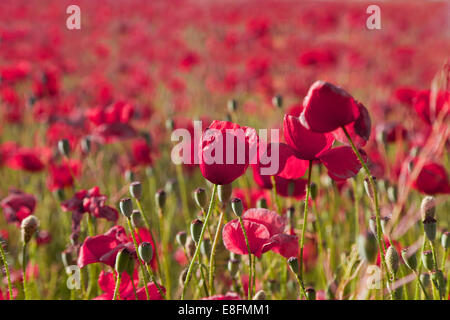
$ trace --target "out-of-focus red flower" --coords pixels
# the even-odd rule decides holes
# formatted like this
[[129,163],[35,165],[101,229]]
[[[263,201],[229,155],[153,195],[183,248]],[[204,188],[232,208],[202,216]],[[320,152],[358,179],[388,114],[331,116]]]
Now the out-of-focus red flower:
[[431,125],[441,112],[444,112],[446,118],[450,112],[450,91],[441,91],[437,93],[436,99],[434,104],[431,103],[431,90],[425,90],[417,93],[414,99],[414,108],[418,115],[426,124]]
[[427,162],[422,168],[417,178],[413,183],[413,187],[417,190],[425,194],[433,195],[436,194],[450,194],[450,185],[447,173],[444,167],[437,163],[431,162]]
[[139,139],[132,142],[132,159],[131,161],[133,166],[144,165],[151,165],[152,163],[151,151],[150,147],[145,139]]
[[44,230],[40,230],[37,234],[36,237],[36,241],[38,245],[42,245],[50,243],[52,239],[50,234],[48,231]]
[[[261,198],[265,199],[269,207],[270,207],[271,200],[271,196],[269,191],[267,190],[256,188],[248,189],[244,189],[234,188],[233,191],[233,197],[240,198],[242,201],[245,210],[256,207],[257,203]],[[246,203],[248,199],[249,203]]]
[[409,87],[400,87],[395,90],[394,94],[394,98],[400,102],[403,103],[407,105],[412,105],[414,98],[417,94],[417,90],[413,88]]
[[184,249],[180,247],[180,248],[177,249],[174,254],[174,258],[180,266],[186,266],[189,262],[188,257],[187,257]]
[[47,180],[48,187],[51,191],[55,191],[55,190],[73,186],[74,182],[74,178],[79,176],[81,173],[81,161],[73,159],[69,159],[68,161],[64,160],[61,164],[50,164],[49,169],[49,174]]
[[25,193],[19,190],[12,189],[7,197],[4,198],[0,203],[0,205],[3,209],[7,223],[16,223],[20,224],[22,220],[33,213],[35,209],[36,205],[36,198],[34,195]]
[[38,172],[44,169],[44,165],[40,158],[37,154],[38,154],[38,150],[36,150],[25,148],[20,148],[11,154],[6,160],[6,166],[16,170],[23,170],[31,172]]

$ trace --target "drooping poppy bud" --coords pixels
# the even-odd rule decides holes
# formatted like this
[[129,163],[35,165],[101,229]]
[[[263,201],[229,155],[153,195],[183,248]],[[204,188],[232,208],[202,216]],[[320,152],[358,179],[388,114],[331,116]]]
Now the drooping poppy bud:
[[88,154],[91,150],[92,146],[92,143],[91,138],[87,137],[86,137],[81,140],[81,147],[82,151],[84,154]]
[[186,243],[187,237],[187,233],[185,231],[181,231],[176,234],[176,240],[180,246],[184,247]]
[[165,185],[164,190],[169,194],[173,193],[176,189],[177,181],[176,179],[170,179],[168,180],[167,180]]
[[359,253],[362,259],[363,259],[369,263],[372,263],[375,259],[378,251],[377,249],[377,245],[376,238],[374,234],[370,232],[366,232],[366,234],[364,235],[359,235],[358,240],[358,247]]
[[231,200],[231,205],[233,213],[238,217],[241,217],[243,213],[244,210],[243,205],[241,199],[237,198],[235,198]]
[[239,270],[240,260],[234,259],[230,259],[228,262],[227,266],[230,273],[233,278],[237,273]]
[[450,232],[448,231],[447,231],[443,233],[441,237],[441,244],[444,249],[448,249],[450,246]]
[[136,199],[140,200],[142,195],[142,186],[140,182],[139,181],[135,181],[131,183],[129,189],[131,196]]
[[257,208],[262,208],[267,209],[268,207],[267,200],[264,198],[262,197],[257,200]]
[[197,188],[194,192],[194,199],[198,207],[203,210],[206,210],[207,201],[207,197],[205,189],[201,188]]
[[27,244],[31,239],[37,230],[39,226],[39,222],[38,218],[33,215],[31,215],[22,220],[21,225],[21,229],[22,243]]
[[193,240],[196,244],[199,242],[201,231],[203,227],[203,223],[201,220],[197,219],[195,219],[191,224],[191,236]]
[[278,108],[282,108],[283,104],[283,97],[279,94],[275,95],[272,99],[272,103],[274,107]]
[[369,227],[372,233],[377,237],[377,231],[376,216],[374,215],[372,215],[369,220]]
[[432,196],[428,196],[424,198],[421,203],[421,208],[422,220],[426,220],[427,217],[435,218],[435,205],[436,207],[435,198]]
[[432,271],[434,268],[434,261],[432,251],[424,251],[422,254],[422,262],[425,267],[427,270]]
[[131,216],[131,221],[134,228],[143,228],[145,225],[144,220],[143,220],[141,212],[138,210],[133,210]]
[[121,213],[127,218],[130,218],[133,212],[133,206],[132,202],[130,198],[125,198],[120,200],[119,205]]
[[419,277],[420,279],[420,280],[425,288],[429,288],[431,283],[430,278],[430,277],[429,273],[422,273],[422,275],[421,273]]
[[204,239],[203,240],[200,249],[201,253],[205,256],[209,257],[211,253],[211,243],[210,239],[206,238]]
[[436,237],[437,225],[436,221],[434,218],[430,217],[426,217],[424,221],[423,222],[424,231],[426,236],[430,241],[434,241]]
[[125,179],[127,182],[131,182],[135,180],[135,175],[133,171],[131,170],[126,170],[124,174]]
[[266,295],[265,291],[261,290],[260,290],[254,295],[253,300],[266,300]]
[[387,190],[387,194],[389,201],[393,203],[397,202],[398,196],[398,190],[397,186],[391,185],[390,185]]
[[162,189],[159,189],[155,194],[155,198],[156,204],[158,209],[162,210],[164,208],[167,196],[166,192]]
[[315,289],[310,287],[306,289],[306,298],[309,300],[316,300],[316,293]]
[[146,264],[150,264],[151,261],[153,257],[153,248],[150,242],[143,242],[139,245],[138,250],[139,256]]
[[117,257],[116,255],[115,268],[116,272],[120,275],[124,272],[128,272],[128,271],[130,267],[128,266],[132,263],[134,263],[133,258],[131,254],[128,249],[124,248],[118,252]]
[[386,233],[386,227],[389,221],[390,221],[390,217],[386,216],[385,217],[381,217],[380,222],[383,234],[384,233]]
[[[371,200],[372,201],[374,201],[374,192],[373,187],[369,180],[370,179],[366,177],[364,180],[364,185],[366,193]],[[372,178],[376,186],[376,179],[373,175]]]
[[175,123],[173,119],[167,119],[165,122],[165,126],[168,131],[173,131],[175,126]]
[[62,139],[58,141],[58,149],[61,155],[68,157],[70,153],[70,144],[68,140],[66,139]]
[[217,193],[218,191],[218,197],[219,201],[223,204],[226,204],[230,199],[232,192],[232,186],[231,184],[227,184],[225,185],[219,185],[218,188]]
[[234,113],[237,109],[238,105],[237,100],[233,99],[229,99],[231,100],[228,100],[227,105],[228,110],[230,113]]
[[409,248],[405,248],[401,250],[401,254],[406,266],[410,269],[414,271],[416,270],[417,266],[417,261],[416,254],[414,253],[409,253]]
[[75,262],[72,256],[72,252],[66,250],[62,252],[61,256],[63,264],[66,268],[72,265],[76,264],[76,260]]
[[294,274],[299,274],[299,269],[298,258],[296,257],[290,257],[287,261],[291,270]]
[[192,237],[188,237],[186,241],[185,248],[186,248],[186,252],[189,258],[192,258],[195,252],[196,248],[196,246],[194,240],[193,241]]
[[394,274],[398,271],[399,265],[399,257],[397,251],[394,246],[390,246],[387,250],[385,255],[386,265],[389,271],[393,274]]

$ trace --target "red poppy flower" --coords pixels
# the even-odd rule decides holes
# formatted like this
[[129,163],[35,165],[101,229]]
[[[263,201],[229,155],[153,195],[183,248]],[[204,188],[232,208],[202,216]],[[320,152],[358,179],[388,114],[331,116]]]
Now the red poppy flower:
[[7,197],[4,198],[0,203],[0,205],[3,209],[7,223],[21,223],[22,220],[33,213],[35,209],[36,205],[36,200],[35,196],[23,192],[19,190],[12,189]]
[[319,80],[314,83],[310,88],[303,104],[305,108],[301,116],[308,127],[311,131],[324,133],[333,131],[342,126],[348,125],[356,120],[359,116],[358,106],[350,94],[338,87],[330,83]]
[[229,184],[242,175],[243,175],[249,164],[249,148],[254,130],[245,127],[241,127],[237,124],[230,122],[215,120],[203,133],[200,141],[199,156],[200,164],[199,166],[203,176],[212,183],[220,185]]
[[132,159],[131,161],[133,166],[144,165],[151,165],[152,163],[151,150],[149,145],[145,139],[139,139],[135,141],[134,141],[132,145]]
[[20,148],[11,155],[6,161],[6,165],[12,169],[29,171],[30,172],[36,172],[40,171],[45,167],[41,160],[38,156],[36,151],[31,149],[24,148]]
[[447,173],[444,167],[437,163],[429,162],[424,165],[421,170],[417,178],[413,183],[413,187],[422,193],[431,195],[438,194],[450,194],[450,185]]
[[49,169],[49,175],[47,180],[48,188],[52,191],[59,189],[64,189],[62,188],[73,186],[74,181],[74,177],[80,176],[81,172],[81,162],[77,160],[71,159],[68,161],[64,161],[60,165],[54,164],[50,164]]
[[[137,300],[147,300],[145,289],[144,287],[138,288],[139,282],[138,273],[136,268],[133,275],[133,281],[127,273],[123,273],[122,276],[119,288],[119,295],[121,300],[135,300],[137,295]],[[114,295],[116,275],[115,272],[106,272],[102,270],[99,276],[98,282],[100,289],[105,292],[97,297],[92,300],[112,300]],[[162,298],[155,283],[152,282],[147,284],[150,300],[162,300]],[[160,286],[163,292],[165,293],[166,289],[162,286]],[[136,289],[136,295],[135,295],[133,287],[133,282]]]
[[[233,188],[233,197],[238,198],[240,198],[243,202],[244,210],[247,210],[249,208],[256,207],[257,202],[262,198],[265,199],[269,207],[270,207],[271,201],[271,196],[269,191],[267,190],[257,188],[245,189]],[[246,203],[248,199],[249,203]]]
[[445,112],[444,113],[447,117],[450,112],[450,91],[440,91],[437,95],[436,99],[435,104],[431,104],[431,90],[425,90],[419,92],[414,99],[414,108],[419,116],[426,124],[431,125],[441,112]]

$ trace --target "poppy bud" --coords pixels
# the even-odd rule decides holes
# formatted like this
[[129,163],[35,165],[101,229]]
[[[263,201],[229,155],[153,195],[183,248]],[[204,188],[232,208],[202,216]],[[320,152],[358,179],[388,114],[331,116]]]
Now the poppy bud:
[[316,300],[316,292],[313,287],[312,289],[311,287],[306,289],[306,298],[309,300]]
[[291,257],[288,259],[288,263],[290,268],[292,272],[298,275],[299,271],[298,258],[296,257]]
[[368,232],[364,235],[359,235],[358,240],[358,248],[361,258],[370,263],[374,261],[378,252],[376,238],[374,234],[370,232]]
[[312,182],[310,186],[310,194],[312,199],[315,200],[317,198],[318,188],[316,183]]
[[143,228],[145,225],[142,216],[141,212],[138,210],[133,210],[131,216],[131,221],[134,228]]
[[426,236],[430,241],[434,241],[436,237],[436,232],[437,226],[436,221],[435,219],[431,217],[427,217],[423,222],[424,231]]
[[65,200],[65,196],[64,189],[56,189],[53,193],[55,197],[58,201],[63,201]]
[[231,200],[231,205],[233,213],[238,217],[241,217],[243,213],[243,205],[241,199],[237,198],[235,198]]
[[233,252],[230,252],[230,259],[232,260],[236,260],[241,261],[241,255],[239,255]]
[[174,120],[172,119],[167,119],[165,122],[165,126],[168,131],[173,131],[175,126]]
[[153,257],[153,248],[150,242],[143,242],[139,245],[138,250],[139,256],[146,264],[150,264],[151,261]]
[[162,189],[159,189],[155,194],[155,199],[158,209],[162,210],[164,208],[167,196],[166,192]]
[[233,278],[237,273],[239,271],[239,267],[240,261],[235,259],[230,259],[228,262],[228,270],[230,273]]
[[192,258],[195,252],[196,247],[195,244],[195,243],[191,237],[190,237],[186,239],[186,245],[185,243],[186,252],[189,258]]
[[130,218],[133,212],[133,207],[132,202],[130,198],[125,198],[120,200],[119,205],[121,213],[127,218]]
[[70,251],[63,251],[61,255],[62,260],[63,264],[66,268],[69,266],[76,264],[76,262],[74,260]]
[[[374,192],[372,184],[371,185],[370,180],[367,176],[364,180],[364,186],[366,193],[371,200],[373,201],[374,199]],[[374,182],[374,183],[376,187],[376,179],[373,175],[372,178]]]
[[450,246],[450,232],[448,231],[447,231],[443,233],[441,237],[441,244],[444,249],[448,249]]
[[179,283],[180,287],[183,287],[187,276],[188,268],[184,268],[181,272],[179,276]]
[[407,267],[412,270],[415,271],[417,267],[417,260],[416,255],[415,253],[409,254],[409,248],[405,248],[401,250],[401,254],[404,261]]
[[180,246],[184,247],[186,243],[187,237],[187,233],[185,231],[181,231],[176,234],[176,240]]
[[58,149],[61,155],[68,157],[70,153],[70,145],[68,140],[66,139],[62,139],[58,141]]
[[209,257],[211,253],[211,243],[210,239],[206,238],[204,239],[203,240],[200,249],[202,254],[205,256]]
[[445,279],[442,271],[440,270],[436,270],[431,273],[431,278],[433,282],[436,286],[438,288],[440,297],[443,297],[445,293]]
[[39,225],[39,221],[38,218],[33,215],[31,215],[22,220],[21,224],[21,228],[22,242],[25,244],[27,244],[35,233]]
[[397,202],[398,196],[398,190],[397,186],[389,186],[387,190],[387,195],[389,200],[393,203]]
[[194,199],[196,203],[199,208],[204,210],[206,209],[207,201],[207,197],[205,189],[201,188],[197,188],[194,192]]
[[135,176],[134,172],[130,170],[126,170],[124,174],[125,179],[127,182],[131,182],[135,180]]
[[266,300],[266,296],[265,292],[266,291],[260,290],[254,295],[253,300]]
[[386,265],[389,271],[393,274],[394,274],[398,271],[399,265],[399,257],[397,251],[394,246],[390,246],[387,250],[385,255]]
[[286,216],[288,220],[289,221],[291,226],[295,225],[294,224],[294,218],[295,212],[295,208],[291,206],[292,207],[287,208],[286,212]]
[[257,208],[262,208],[266,209],[268,208],[267,201],[265,198],[262,197],[257,200]]
[[281,95],[279,94],[275,95],[272,99],[272,102],[273,106],[278,108],[282,108],[283,104],[283,99]]
[[385,217],[381,217],[380,222],[383,234],[384,233],[386,233],[386,226],[390,220],[390,217],[386,216]]
[[422,254],[422,259],[423,265],[424,265],[426,269],[430,271],[434,269],[434,261],[432,251],[424,251]]
[[92,138],[86,137],[81,140],[81,147],[82,151],[84,154],[88,154],[91,150],[92,143],[91,139]]
[[124,248],[118,252],[115,262],[115,269],[116,271],[120,276],[125,270],[128,274],[129,266],[133,261],[132,255],[131,254],[128,249]]
[[435,206],[436,206],[435,202],[435,198],[432,196],[428,196],[424,198],[421,203],[421,208],[422,220],[426,220],[427,217],[435,218]]
[[230,113],[232,113],[236,111],[238,106],[237,101],[235,99],[232,99],[228,100],[227,104],[227,108]]
[[176,190],[177,181],[174,179],[169,179],[166,183],[164,188],[166,192],[170,194]]
[[232,186],[231,184],[227,184],[225,185],[219,185],[218,188],[218,197],[219,201],[223,204],[226,204],[230,199],[232,192]]
[[203,223],[201,220],[197,219],[195,219],[191,224],[191,236],[193,241],[197,244],[200,238],[201,231],[203,227]]
[[132,197],[138,199],[139,201],[142,195],[142,186],[140,182],[139,181],[135,181],[130,184],[129,190]]
[[430,279],[430,275],[427,273],[423,273],[419,276],[420,280],[425,288],[428,288],[430,285],[431,284]]
[[375,215],[372,215],[369,220],[369,227],[372,233],[376,236],[377,236],[377,232],[376,217]]

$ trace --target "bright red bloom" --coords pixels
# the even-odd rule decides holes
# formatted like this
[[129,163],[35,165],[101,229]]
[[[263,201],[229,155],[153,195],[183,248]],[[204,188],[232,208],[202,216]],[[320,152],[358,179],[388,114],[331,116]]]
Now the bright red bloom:
[[4,198],[0,203],[0,205],[3,209],[7,223],[21,223],[22,220],[33,213],[35,209],[36,205],[36,197],[33,195],[25,193],[19,190],[12,189],[7,197]]
[[[233,197],[241,199],[243,203],[244,209],[245,211],[249,208],[256,207],[257,201],[263,198],[265,199],[269,207],[270,207],[271,200],[271,196],[269,191],[267,190],[256,188],[249,189],[245,189],[233,188]],[[249,202],[251,203],[247,203],[247,199]]]
[[[326,167],[328,171],[328,175],[333,179],[337,181],[345,180],[354,176],[358,173],[361,168],[361,164],[353,151],[351,147],[345,146],[340,146],[323,152],[319,156],[320,160],[325,167]],[[364,152],[361,156],[365,156]]]
[[132,147],[132,161],[131,161],[133,166],[144,165],[151,165],[152,163],[151,150],[149,145],[145,139],[138,139],[133,142]]
[[9,157],[6,161],[6,165],[12,169],[29,171],[30,172],[36,172],[40,171],[44,169],[44,165],[41,160],[37,155],[37,151],[30,149],[24,148],[20,148]]
[[342,126],[348,125],[356,120],[359,116],[358,106],[350,94],[338,87],[330,83],[319,80],[314,83],[310,88],[308,93],[304,100],[304,111],[301,117],[306,121],[304,121],[311,131],[324,133],[333,131]]
[[413,183],[413,187],[422,193],[431,195],[438,194],[450,194],[450,185],[447,173],[444,167],[437,163],[429,162],[424,165],[421,170],[417,178]]
[[81,172],[81,162],[78,160],[71,159],[68,161],[64,161],[60,165],[54,164],[50,164],[49,171],[49,175],[47,180],[48,188],[52,191],[65,188],[65,187],[69,187],[73,186],[74,181],[74,177],[80,176]]

